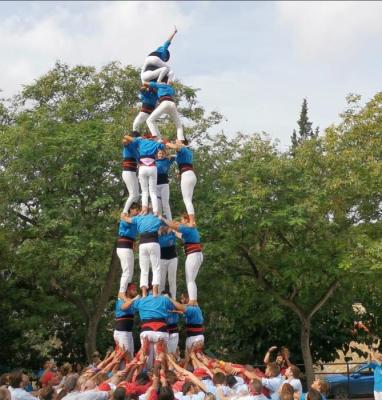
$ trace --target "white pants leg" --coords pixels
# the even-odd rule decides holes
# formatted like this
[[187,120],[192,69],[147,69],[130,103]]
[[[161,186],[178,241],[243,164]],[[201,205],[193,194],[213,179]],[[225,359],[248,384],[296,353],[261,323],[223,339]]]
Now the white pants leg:
[[160,258],[160,248],[159,243],[145,243],[139,245],[139,260],[141,272],[140,279],[140,287],[148,287],[149,282],[148,281],[150,265],[151,264],[153,275],[152,285],[160,285],[160,266],[159,262]]
[[160,259],[160,283],[159,292],[161,293],[165,288],[166,281],[167,277],[168,269],[168,262],[169,260],[164,259]]
[[163,115],[166,114],[170,116],[173,120],[176,126],[177,132],[177,136],[178,140],[184,140],[183,129],[178,112],[177,111],[176,105],[174,102],[165,100],[161,102],[157,107],[151,114],[146,121],[152,135],[155,136],[159,136],[160,134],[157,124],[157,120]]
[[187,337],[186,342],[186,349],[190,349],[194,343],[199,342],[205,343],[204,342],[204,335],[195,335],[197,336],[193,336]]
[[132,204],[133,203],[138,201],[139,199],[139,186],[138,182],[137,173],[133,171],[123,171],[122,176],[124,182],[128,191],[129,195],[126,202],[124,207],[123,212],[126,213],[128,212]]
[[158,208],[161,213],[162,211],[168,220],[172,220],[172,215],[169,202],[170,195],[170,191],[169,184],[160,184],[156,186],[158,187],[157,188]]
[[148,198],[149,192],[152,205],[153,210],[154,214],[158,212],[158,205],[156,189],[157,175],[157,170],[156,166],[147,166],[141,165],[139,168],[139,181],[141,186],[142,196],[142,206],[147,208],[149,203]]
[[175,103],[171,102],[172,104],[172,106],[168,107],[168,113],[174,122],[177,130],[177,140],[183,140],[185,139],[183,131],[183,126],[181,122],[179,114]]
[[176,353],[179,341],[179,333],[171,333],[173,334],[169,334],[169,339],[167,345],[167,349],[168,353]]
[[146,71],[141,73],[141,78],[142,82],[147,81],[147,82],[152,80],[157,79],[157,82],[161,82],[165,76],[169,74],[171,68],[167,67],[161,67],[157,69],[152,71]]
[[377,400],[382,400],[382,392],[378,391],[374,391],[374,399]]
[[132,281],[134,270],[134,256],[133,249],[127,248],[117,248],[117,254],[120,260],[122,271],[122,275],[121,275],[119,292],[126,292],[128,284]]
[[133,131],[139,131],[140,126],[144,123],[145,123],[150,114],[140,111],[134,120],[133,125]]
[[132,332],[114,330],[114,332],[113,336],[116,343],[121,347],[123,346],[125,350],[127,350],[130,354],[132,358],[134,355],[134,343],[133,339]]
[[198,272],[203,261],[203,253],[201,252],[190,253],[186,258],[185,265],[186,280],[188,293],[190,300],[197,300],[197,287],[195,282]]
[[184,203],[188,214],[190,215],[190,214],[194,215],[195,213],[192,201],[194,188],[196,184],[197,180],[195,173],[191,170],[187,171],[186,171],[181,174],[181,190]]
[[169,289],[172,298],[176,299],[177,284],[176,279],[178,262],[178,258],[176,257],[168,260],[166,259],[160,259],[160,269],[161,277],[160,288],[160,292],[165,289],[166,282],[167,276],[168,278],[169,285]]
[[166,344],[168,343],[169,335],[167,332],[143,331],[140,335],[141,345],[143,345],[144,339],[147,338],[150,343],[149,358],[148,356],[147,365],[147,369],[151,369],[154,360],[155,350],[154,344],[160,340],[163,340]]

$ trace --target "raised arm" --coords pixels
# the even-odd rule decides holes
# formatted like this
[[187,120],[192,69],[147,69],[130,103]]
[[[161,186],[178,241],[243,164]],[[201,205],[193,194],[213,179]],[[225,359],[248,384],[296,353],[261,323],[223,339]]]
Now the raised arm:
[[270,360],[270,358],[271,352],[275,351],[277,348],[277,346],[272,346],[272,347],[268,349],[267,353],[265,354],[264,361],[263,361],[265,365],[269,364]]
[[173,39],[177,32],[177,30],[176,26],[174,26],[174,30],[172,34],[171,34],[167,40],[167,41],[171,43]]

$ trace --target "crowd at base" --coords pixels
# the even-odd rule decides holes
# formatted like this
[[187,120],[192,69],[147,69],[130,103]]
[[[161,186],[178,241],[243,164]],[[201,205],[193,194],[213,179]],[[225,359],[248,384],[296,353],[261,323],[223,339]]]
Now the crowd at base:
[[149,341],[144,337],[141,348],[133,357],[123,348],[117,347],[101,361],[98,353],[94,354],[93,364],[79,372],[73,372],[68,362],[58,369],[51,362],[47,362],[39,383],[41,388],[31,392],[27,392],[28,376],[21,371],[16,371],[0,376],[0,400],[104,400],[108,399],[123,400],[271,400],[325,400],[328,384],[317,378],[305,394],[302,390],[299,368],[289,362],[288,349],[282,349],[274,362],[270,362],[270,356],[275,347],[269,350],[264,358],[265,371],[251,366],[227,362],[209,357],[203,351],[203,342],[195,341],[185,353],[185,358],[180,358],[179,351],[172,353],[167,352],[167,344],[162,340],[158,340],[153,351]]

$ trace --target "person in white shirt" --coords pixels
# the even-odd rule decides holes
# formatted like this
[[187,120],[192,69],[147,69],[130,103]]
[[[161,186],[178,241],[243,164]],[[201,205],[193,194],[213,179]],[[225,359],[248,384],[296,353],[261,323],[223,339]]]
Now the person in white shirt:
[[241,377],[232,375],[227,375],[226,379],[226,383],[227,385],[230,389],[229,393],[233,396],[237,396],[237,395],[241,396],[249,394],[249,390],[248,386]]
[[282,384],[284,380],[284,379],[280,374],[280,367],[275,363],[273,362],[268,364],[265,373],[266,377],[264,378],[261,377],[261,381],[262,385],[268,389],[272,400],[278,400],[279,396],[278,391]]
[[38,400],[38,399],[28,392],[23,388],[22,389],[23,377],[23,373],[20,371],[14,371],[10,374],[9,379],[9,385],[8,389],[11,395],[11,400]]
[[302,385],[300,379],[299,380],[300,375],[300,371],[298,367],[294,365],[290,365],[286,370],[285,373],[285,377],[286,379],[283,384],[285,383],[289,383],[293,388],[295,393],[302,393]]
[[253,394],[241,395],[236,395],[231,398],[231,400],[268,400],[266,396],[262,393],[262,384],[260,380],[258,379],[253,379],[253,380],[251,384],[251,393]]
[[179,400],[204,400],[205,394],[195,383],[191,382],[187,382],[183,385],[182,392],[175,393],[175,398]]

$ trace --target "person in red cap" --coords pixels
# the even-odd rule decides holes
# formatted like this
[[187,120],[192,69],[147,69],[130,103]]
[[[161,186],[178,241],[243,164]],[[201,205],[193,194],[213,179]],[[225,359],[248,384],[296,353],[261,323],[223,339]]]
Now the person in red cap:
[[132,333],[133,328],[134,324],[135,310],[134,302],[140,297],[137,293],[137,288],[134,283],[130,283],[127,288],[126,292],[123,297],[118,297],[115,307],[115,327],[113,337],[118,346],[122,347],[129,352],[131,357],[135,356],[134,355],[134,343]]

